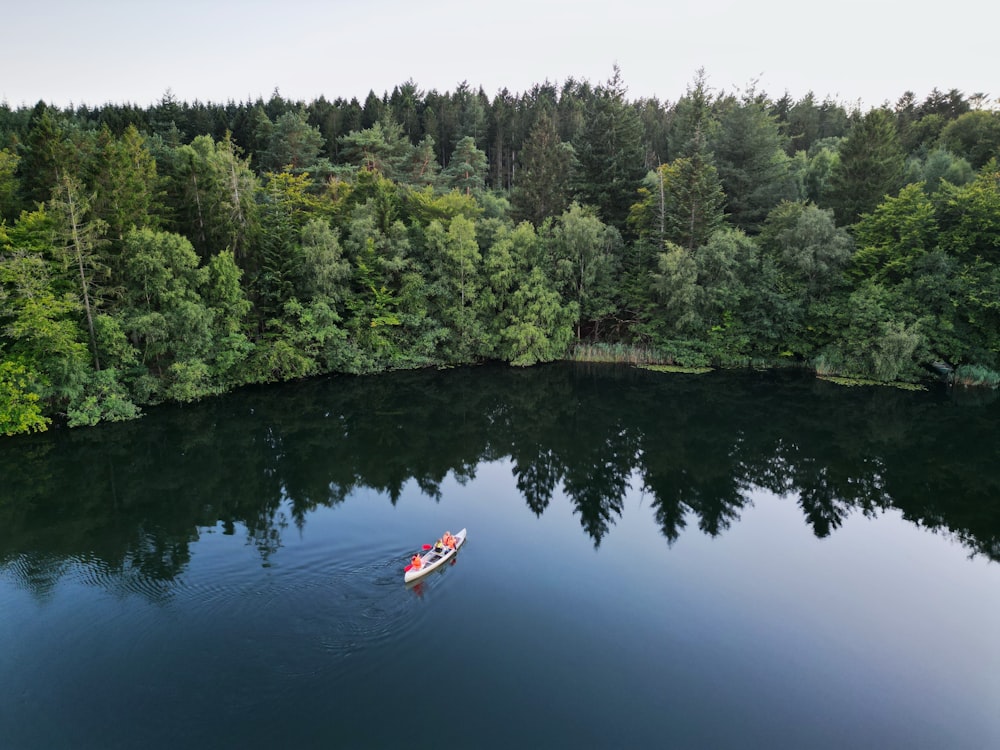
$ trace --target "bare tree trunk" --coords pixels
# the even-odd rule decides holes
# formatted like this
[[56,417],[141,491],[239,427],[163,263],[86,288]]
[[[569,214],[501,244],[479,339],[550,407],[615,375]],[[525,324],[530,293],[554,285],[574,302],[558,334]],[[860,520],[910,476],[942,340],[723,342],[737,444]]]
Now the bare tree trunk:
[[664,181],[662,169],[658,169],[657,172],[659,177],[660,219],[660,245],[662,249],[665,238],[665,204]]
[[[245,227],[245,219],[242,210],[237,174],[235,168],[235,156],[232,156],[230,167],[231,185],[232,187],[236,221],[241,233]],[[234,236],[234,246],[232,249],[236,257],[241,257],[241,247]]]
[[81,281],[82,294],[86,315],[91,346],[96,370],[101,370],[94,326],[92,309],[89,297],[89,286],[87,281],[84,263],[82,241],[80,236],[73,190],[68,178],[64,180],[67,194],[67,203],[69,214],[73,249],[75,254]]
[[197,176],[194,170],[194,165],[192,161],[191,166],[192,171],[191,174],[194,191],[194,195],[198,221],[199,235],[200,243],[203,248],[206,242],[204,222],[199,192]]
[[696,206],[696,201],[692,201],[691,207],[689,231],[690,235],[689,244],[689,250],[693,252],[695,245],[695,229],[697,213]]

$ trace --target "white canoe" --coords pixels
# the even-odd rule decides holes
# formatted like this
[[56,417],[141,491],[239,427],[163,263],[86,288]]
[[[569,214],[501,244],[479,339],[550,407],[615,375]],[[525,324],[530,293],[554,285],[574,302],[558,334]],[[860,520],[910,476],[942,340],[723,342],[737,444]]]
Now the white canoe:
[[420,554],[422,564],[420,568],[409,567],[404,574],[404,582],[409,582],[417,579],[429,573],[443,565],[450,560],[457,554],[457,550],[464,544],[466,538],[467,530],[464,528],[455,534],[456,544],[454,549],[446,547],[441,550],[432,549]]

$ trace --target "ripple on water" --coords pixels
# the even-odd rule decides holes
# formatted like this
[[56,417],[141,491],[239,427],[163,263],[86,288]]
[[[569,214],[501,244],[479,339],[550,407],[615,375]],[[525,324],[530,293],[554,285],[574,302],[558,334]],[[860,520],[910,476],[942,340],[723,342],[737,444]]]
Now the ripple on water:
[[68,574],[69,580],[83,585],[100,589],[116,595],[134,595],[150,602],[162,603],[171,599],[177,586],[174,579],[151,574],[140,565],[128,560],[113,564],[91,555],[72,558]]
[[[57,561],[14,558],[5,565],[6,575],[22,581],[45,579],[82,585],[86,598],[76,610],[74,630],[82,654],[92,650],[86,643],[103,643],[113,630],[118,653],[138,662],[152,657],[169,670],[197,664],[221,672],[231,670],[275,678],[257,684],[267,692],[288,690],[297,681],[382,669],[398,648],[410,642],[432,612],[421,597],[447,581],[447,576],[432,574],[418,587],[404,585],[402,571],[412,552],[386,546],[357,544],[336,549],[298,549],[267,567],[235,547],[192,558],[180,574],[166,581],[139,564],[128,562],[113,564],[89,554]],[[86,594],[86,588],[112,593],[112,599],[96,599]],[[364,653],[364,660],[351,658]]]

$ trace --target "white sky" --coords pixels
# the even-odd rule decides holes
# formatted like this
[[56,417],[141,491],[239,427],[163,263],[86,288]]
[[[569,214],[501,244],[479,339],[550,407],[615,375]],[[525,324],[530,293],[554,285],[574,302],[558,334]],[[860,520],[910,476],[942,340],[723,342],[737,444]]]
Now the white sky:
[[1000,4],[990,0],[912,1],[848,0],[822,4],[791,0],[687,0],[501,0],[490,3],[452,0],[243,0],[178,0],[154,2],[143,0],[13,0],[3,17],[0,45],[0,99],[14,108],[44,100],[51,104],[156,103],[169,88],[178,100],[224,102],[268,97],[276,87],[285,98],[308,101],[324,96],[364,99],[370,89],[380,96],[410,78],[423,90],[453,91],[462,80],[492,96],[503,87],[516,94],[546,80],[560,85],[569,77],[603,83],[618,62],[631,99],[656,95],[661,101],[677,101],[702,66],[714,90],[744,89],[756,78],[758,88],[778,99],[786,90],[796,99],[808,92],[868,108],[912,90],[920,101],[934,88],[1000,97],[1000,55],[991,41],[1000,25]]

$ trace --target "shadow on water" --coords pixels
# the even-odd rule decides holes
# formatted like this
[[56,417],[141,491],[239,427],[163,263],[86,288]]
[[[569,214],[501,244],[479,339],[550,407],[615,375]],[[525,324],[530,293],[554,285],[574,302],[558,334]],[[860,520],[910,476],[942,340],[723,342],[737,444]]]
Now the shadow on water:
[[995,400],[974,402],[944,389],[915,393],[885,388],[845,388],[794,373],[714,373],[703,377],[668,375],[612,366],[558,364],[525,370],[485,367],[464,370],[411,372],[364,378],[334,378],[244,391],[192,406],[159,408],[139,422],[5,440],[0,448],[0,567],[40,598],[71,570],[94,565],[93,582],[152,598],[164,596],[190,560],[190,547],[208,528],[246,536],[266,565],[291,527],[302,529],[313,509],[335,506],[360,489],[374,490],[395,504],[406,484],[413,481],[430,502],[438,501],[445,477],[472,478],[482,462],[508,460],[529,512],[542,516],[557,491],[569,496],[583,530],[597,546],[622,513],[627,490],[640,489],[650,498],[667,544],[695,525],[705,535],[720,535],[738,521],[755,487],[795,498],[806,522],[820,538],[834,533],[848,514],[898,509],[911,522],[955,537],[973,553],[1000,561],[1000,475],[994,430],[1000,408]]

